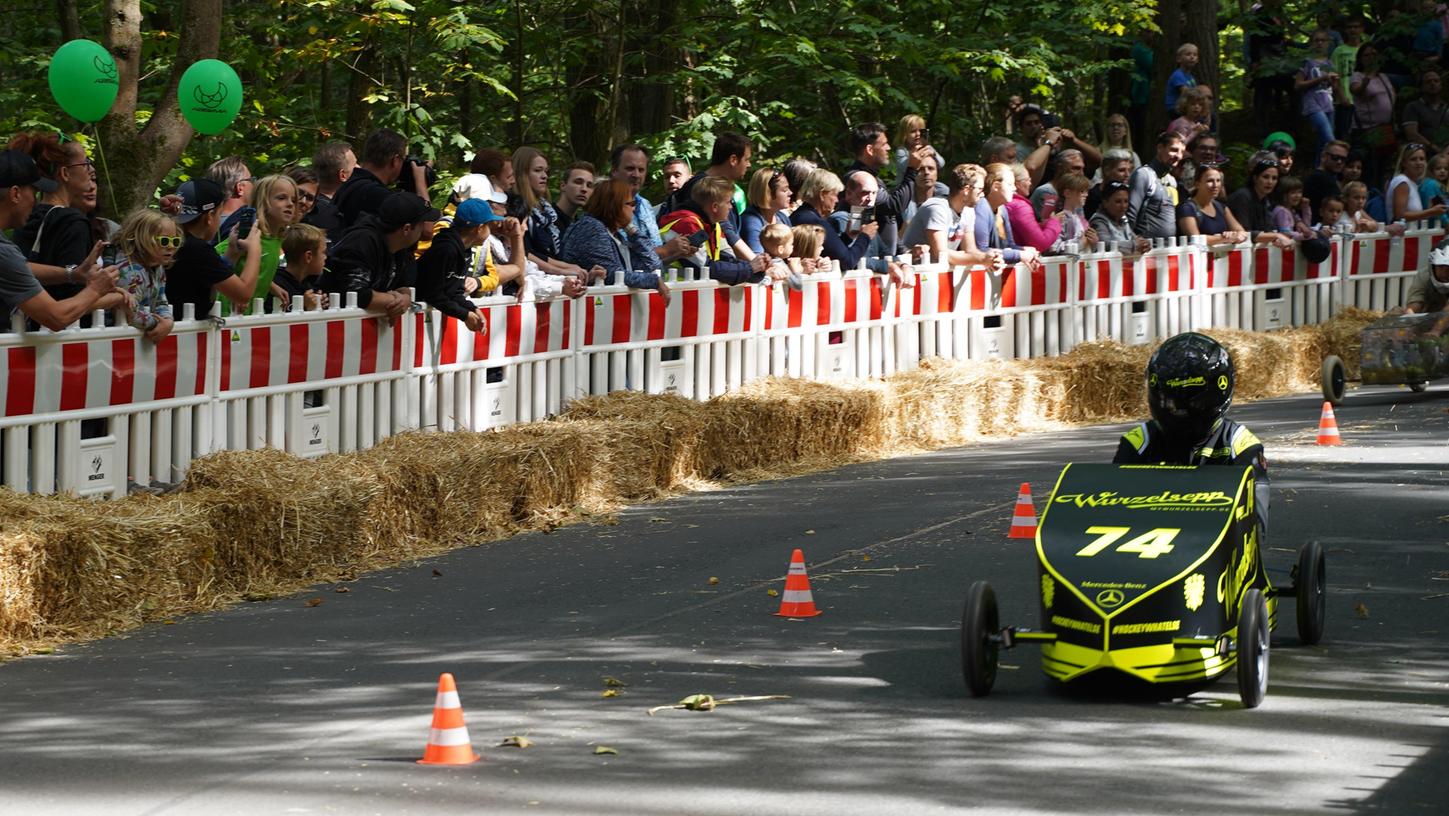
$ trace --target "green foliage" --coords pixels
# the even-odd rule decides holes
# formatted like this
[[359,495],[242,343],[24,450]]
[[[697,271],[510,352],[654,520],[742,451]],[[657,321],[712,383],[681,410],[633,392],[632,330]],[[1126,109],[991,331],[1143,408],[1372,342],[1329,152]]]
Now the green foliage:
[[[704,159],[716,131],[735,128],[754,138],[763,156],[805,155],[833,167],[847,163],[845,135],[850,125],[878,119],[893,132],[900,116],[913,111],[930,117],[934,143],[951,159],[974,159],[982,137],[1000,130],[1004,100],[1019,93],[1058,111],[1080,134],[1095,134],[1108,102],[1108,73],[1123,66],[1134,33],[1151,27],[1157,0],[1039,0],[1030,4],[967,0],[504,0],[235,0],[227,3],[219,57],[238,70],[247,101],[236,121],[220,135],[194,137],[168,185],[231,153],[247,156],[259,174],[308,157],[321,140],[341,137],[359,143],[373,127],[390,126],[409,136],[415,153],[436,159],[446,178],[478,147],[535,144],[559,167],[576,156],[600,163],[614,144],[638,140],[658,153]],[[23,0],[0,21],[0,128],[80,127],[57,109],[44,85],[45,66],[61,39],[53,1]],[[144,121],[166,88],[177,49],[181,0],[146,2],[139,115]],[[100,1],[80,0],[82,35],[100,39]]]

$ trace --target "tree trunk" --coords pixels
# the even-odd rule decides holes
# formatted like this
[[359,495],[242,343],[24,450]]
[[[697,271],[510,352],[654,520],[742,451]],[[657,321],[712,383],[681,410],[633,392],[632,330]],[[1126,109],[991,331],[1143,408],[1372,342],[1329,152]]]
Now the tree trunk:
[[512,76],[512,91],[515,95],[513,115],[507,126],[508,144],[516,147],[524,144],[525,90],[524,86],[526,57],[526,29],[522,0],[514,0],[515,33],[511,68]]
[[[1157,20],[1161,33],[1155,45],[1154,64],[1154,80],[1149,95],[1147,118],[1147,134],[1158,134],[1164,130],[1170,119],[1165,109],[1164,102],[1167,80],[1176,68],[1176,49],[1183,43],[1181,20],[1182,3],[1193,0],[1160,0]],[[1152,144],[1144,145],[1149,153],[1153,150]]]
[[76,0],[56,0],[57,12],[62,34],[63,42],[81,38],[83,34],[79,18]]
[[1223,95],[1219,83],[1218,13],[1220,0],[1182,0],[1183,10],[1183,41],[1197,44],[1199,51],[1199,62],[1195,74],[1199,83],[1209,86],[1213,89],[1215,100],[1220,100]]
[[[476,137],[472,133],[474,126],[473,95],[473,83],[464,81],[459,89],[457,97],[458,107],[458,132],[470,141]],[[469,55],[465,50],[457,53],[458,64],[466,64]],[[462,150],[453,150],[455,158],[461,162],[463,154]]]
[[630,51],[643,55],[643,76],[634,83],[628,102],[628,129],[630,133],[655,133],[669,128],[673,123],[674,92],[672,84],[657,78],[680,67],[681,51],[672,45],[680,16],[680,5],[672,0],[654,0],[639,10],[637,20],[641,23],[631,36]]
[[376,51],[370,38],[359,52],[348,82],[348,97],[345,128],[349,138],[353,140],[359,150],[370,120],[370,109],[363,99],[375,83],[369,75],[372,70],[376,55]]
[[118,218],[152,200],[159,183],[177,162],[194,132],[181,116],[177,94],[180,76],[193,62],[217,56],[222,18],[222,0],[182,0],[177,53],[164,90],[147,124],[139,130],[135,126],[142,52],[140,0],[105,0],[103,44],[113,55],[119,70],[119,92],[114,106],[98,128],[105,162],[100,202],[113,202],[112,216]]
[[[570,150],[574,156],[594,163],[601,171],[606,169],[608,155],[612,146],[611,140],[612,130],[605,77],[612,76],[614,65],[612,50],[600,47],[582,49],[577,61],[568,64],[566,72]],[[578,17],[587,31],[610,31],[611,19],[600,16],[597,6],[583,11]]]

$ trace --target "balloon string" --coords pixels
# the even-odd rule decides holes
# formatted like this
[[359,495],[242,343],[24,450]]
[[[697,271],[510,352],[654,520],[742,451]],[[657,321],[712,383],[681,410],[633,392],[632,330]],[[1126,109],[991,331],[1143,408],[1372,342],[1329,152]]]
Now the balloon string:
[[116,212],[117,208],[114,189],[109,172],[102,144],[100,123],[98,122],[95,127],[95,138],[97,150],[97,154],[101,161],[102,171],[106,181],[106,187],[112,208],[111,214],[113,218],[119,219],[119,213]]

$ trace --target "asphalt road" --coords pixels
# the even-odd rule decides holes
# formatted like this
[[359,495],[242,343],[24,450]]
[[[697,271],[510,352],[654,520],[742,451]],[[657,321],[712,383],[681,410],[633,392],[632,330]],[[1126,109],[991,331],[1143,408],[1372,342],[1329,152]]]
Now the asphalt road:
[[[1268,566],[1287,568],[1299,543],[1316,538],[1327,546],[1330,589],[1326,640],[1317,647],[1299,647],[1290,612],[1273,641],[1269,694],[1261,709],[1242,710],[1231,677],[1181,699],[1047,685],[1034,647],[1008,652],[993,696],[972,700],[963,690],[957,645],[963,588],[980,577],[995,584],[1006,619],[1035,624],[1034,559],[1027,545],[1005,539],[1018,483],[1031,481],[1040,502],[1064,462],[1109,460],[1121,426],[1035,436],[690,496],[622,512],[617,525],[576,526],[466,550],[350,583],[203,616],[0,666],[0,812],[20,814],[383,813],[695,814],[1132,813],[1442,812],[1449,790],[1449,479],[1449,398],[1384,388],[1355,392],[1339,413],[1345,448],[1313,446],[1319,400],[1308,395],[1240,407],[1234,414],[1267,441],[1275,488]],[[458,768],[419,767],[438,676],[454,673],[480,763]],[[821,617],[794,621],[773,616],[791,549],[804,548]],[[692,695],[790,695],[788,700],[647,715],[646,709]],[[533,740],[527,749],[496,746],[508,734]],[[605,699],[606,675],[628,684]]]

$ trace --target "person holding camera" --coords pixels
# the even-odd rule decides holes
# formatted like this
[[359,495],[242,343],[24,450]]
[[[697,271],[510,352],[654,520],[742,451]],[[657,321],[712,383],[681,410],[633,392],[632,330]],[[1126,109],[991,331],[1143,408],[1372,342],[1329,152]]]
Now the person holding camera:
[[[892,188],[875,200],[875,222],[878,226],[880,252],[874,254],[895,257],[903,214],[914,199],[917,169],[927,161],[934,161],[935,151],[930,144],[919,143],[907,154],[904,171],[898,175]],[[866,173],[874,179],[878,191],[881,187],[879,172],[891,162],[892,154],[886,128],[878,122],[867,122],[853,128],[850,137],[855,160],[845,171],[844,178],[847,183],[858,173]],[[827,256],[831,252],[827,244]]]
[[234,226],[227,237],[226,247],[220,255],[210,243],[222,219],[221,204],[227,198],[224,189],[208,178],[197,178],[184,183],[178,188],[179,210],[173,217],[182,229],[183,243],[175,255],[166,280],[167,299],[178,310],[184,310],[184,304],[192,303],[194,318],[206,318],[219,296],[228,302],[235,312],[243,309],[256,289],[260,273],[262,251],[260,230],[251,227],[245,236],[239,236],[239,226]]
[[422,161],[408,155],[406,139],[396,132],[388,129],[380,129],[370,134],[364,143],[359,163],[347,180],[337,190],[332,203],[337,208],[339,227],[328,232],[329,240],[337,241],[346,229],[358,223],[363,214],[378,215],[382,204],[394,192],[392,188],[402,177],[404,186],[421,198],[426,199],[429,185],[428,175],[433,169]]
[[30,270],[24,254],[6,235],[6,231],[18,228],[26,223],[35,204],[38,193],[53,192],[57,186],[53,180],[43,178],[34,160],[21,151],[7,150],[0,153],[0,302],[8,313],[17,310],[52,331],[62,330],[95,307],[100,298],[114,291],[118,275],[117,267],[98,268],[97,261],[105,244],[98,241],[83,262],[73,270],[74,276],[85,284],[81,291],[72,297],[58,301],[45,291]]

